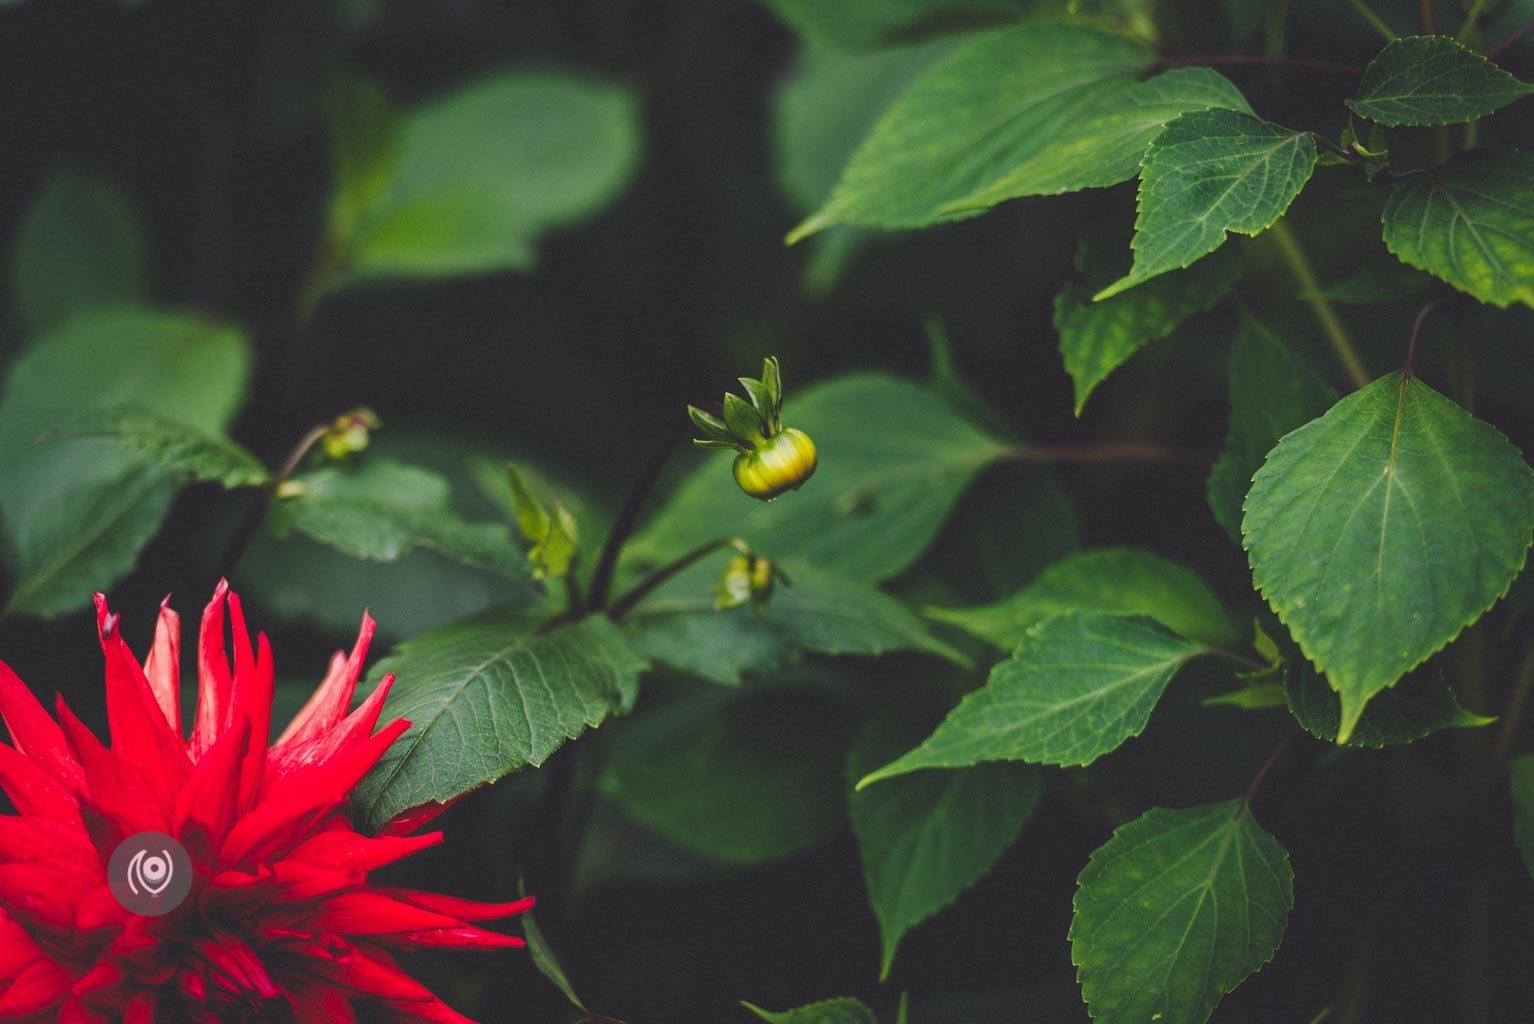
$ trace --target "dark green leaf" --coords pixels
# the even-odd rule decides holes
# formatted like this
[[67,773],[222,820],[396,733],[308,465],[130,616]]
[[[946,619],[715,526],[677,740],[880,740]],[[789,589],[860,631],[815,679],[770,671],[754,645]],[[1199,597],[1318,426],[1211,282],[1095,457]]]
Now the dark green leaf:
[[587,217],[611,200],[631,178],[639,160],[640,142],[637,104],[628,93],[607,84],[565,74],[520,72],[490,77],[412,111],[402,121],[397,164],[375,200],[356,211],[356,229],[345,258],[353,276],[431,277],[528,268],[534,263],[534,244],[542,233]]
[[1534,527],[1534,473],[1502,435],[1420,381],[1393,373],[1341,400],[1328,413],[1282,438],[1255,476],[1246,501],[1243,532],[1255,583],[1306,655],[1341,695],[1340,742],[1347,742],[1368,700],[1453,639],[1502,596],[1524,563]]
[[[1486,726],[1497,719],[1476,714],[1464,708],[1436,671],[1424,670],[1412,673],[1371,700],[1346,741],[1349,746],[1375,748],[1411,742],[1443,729]],[[1341,717],[1341,699],[1307,663],[1288,664],[1284,672],[1284,689],[1288,707],[1300,725],[1317,738],[1330,742],[1335,741]]]
[[1404,262],[1428,272],[1484,302],[1504,307],[1516,302],[1534,306],[1534,154],[1508,149],[1475,149],[1461,154],[1436,169],[1415,174],[1392,194],[1383,213],[1383,236],[1387,247]]
[[93,177],[66,171],[51,178],[25,214],[17,230],[14,257],[14,298],[23,323],[33,332],[50,329],[79,314],[134,304],[147,293],[148,271],[143,229],[135,210],[110,182]]
[[48,435],[48,440],[99,439],[111,441],[169,471],[195,479],[217,483],[228,489],[261,485],[270,480],[265,467],[247,450],[226,438],[212,435],[177,420],[132,405],[114,407],[85,417],[79,422]]
[[1242,505],[1254,474],[1282,436],[1325,413],[1338,400],[1335,392],[1257,320],[1243,310],[1232,346],[1229,362],[1229,416],[1225,446],[1208,479],[1207,496],[1216,521],[1240,544]]
[[1245,268],[1238,250],[1227,249],[1186,269],[1170,272],[1146,284],[1101,301],[1092,301],[1093,294],[1115,277],[1091,275],[1084,281],[1071,281],[1054,300],[1054,320],[1064,364],[1075,385],[1075,410],[1078,416],[1091,392],[1114,370],[1147,344],[1168,336],[1183,320],[1220,302]]
[[1053,615],[1074,611],[1089,611],[1120,615],[1146,615],[1177,634],[1219,647],[1239,642],[1238,632],[1218,600],[1192,571],[1144,550],[1109,548],[1074,553],[1050,566],[1030,586],[995,604],[966,608],[927,608],[926,616],[955,625],[1006,650],[1015,646],[1028,628]]
[[731,478],[728,457],[697,454],[698,466],[625,549],[633,566],[659,566],[721,535],[739,535],[764,556],[781,561],[808,562],[845,577],[867,581],[887,580],[913,562],[933,539],[958,498],[981,469],[1007,451],[1003,444],[977,429],[930,390],[915,383],[881,374],[868,373],[834,379],[791,395],[784,409],[784,423],[808,432],[821,453],[816,476],[801,489],[768,504],[744,496]]
[[1345,101],[1355,113],[1387,126],[1426,126],[1467,122],[1489,114],[1533,91],[1534,86],[1523,82],[1448,35],[1402,37],[1389,42],[1367,68],[1356,98]]
[[129,403],[209,433],[221,433],[242,398],[249,359],[245,339],[235,330],[193,316],[135,310],[78,316],[43,337],[12,364],[0,404],[0,512],[17,552],[15,609],[48,616],[77,609],[93,590],[107,589],[133,566],[139,548],[154,534],[175,488],[140,456],[94,441],[38,442],[43,435],[70,428],[100,410]]
[[1092,1018],[1100,1024],[1204,1024],[1219,1000],[1274,956],[1293,902],[1293,875],[1287,853],[1236,800],[1175,810],[1155,808],[1114,832],[1079,875],[1070,934],[1072,957]]
[[[1042,789],[1042,772],[1035,767],[995,762],[956,771],[923,773],[854,792],[849,796],[851,820],[857,839],[870,901],[880,924],[882,943],[881,980],[887,977],[903,934],[947,906],[990,870],[1032,815]],[[875,721],[859,733],[848,756],[848,786],[919,741],[924,731],[889,717]]]
[[360,822],[371,832],[403,811],[433,801],[443,802],[530,765],[538,766],[566,741],[633,705],[644,662],[630,650],[617,627],[600,615],[544,633],[534,633],[535,616],[487,615],[429,632],[400,645],[372,670],[372,680],[392,672],[398,679],[385,705],[384,719],[404,717],[413,724],[355,790],[354,802]]
[[850,160],[830,199],[788,237],[791,242],[838,223],[892,228],[917,227],[972,214],[1013,197],[1054,194],[1115,184],[1134,175],[1147,144],[1165,122],[1183,111],[1213,106],[1246,108],[1239,92],[1218,74],[1205,68],[1179,69],[1141,80],[1155,58],[1126,39],[1076,25],[1036,24],[979,35],[929,67],[887,111]]
[[568,978],[538,926],[532,913],[528,912],[519,917],[530,957],[535,967],[564,994],[571,1004],[583,1011],[588,1010],[574,990]]
[[347,77],[336,82],[329,100],[329,114],[334,182],[330,208],[330,229],[332,240],[343,245],[351,239],[359,219],[367,209],[382,198],[398,165],[400,150],[401,121],[388,96],[378,84],[363,79]]
[[768,1024],[877,1024],[877,1020],[870,1009],[857,1000],[849,997],[843,997],[823,1001],[780,1012],[767,1011],[748,1002],[741,1004]]
[[1141,732],[1169,681],[1184,664],[1207,649],[1167,632],[1149,620],[1091,612],[1056,615],[1031,628],[1010,658],[994,667],[985,686],[967,695],[921,745],[861,779],[859,787],[922,769],[965,767],[987,761],[1015,760],[1057,765],[1087,765]]
[[844,811],[839,789],[847,732],[836,716],[827,714],[823,700],[803,690],[737,693],[702,689],[686,699],[634,719],[619,730],[599,783],[600,792],[619,806],[625,815],[692,853],[724,864],[756,864],[789,856],[817,846],[840,827]]
[[277,501],[268,519],[278,539],[296,531],[357,558],[391,562],[419,547],[429,548],[468,565],[519,578],[529,575],[527,562],[505,523],[469,523],[458,516],[449,503],[449,484],[435,473],[382,458],[369,459],[359,470],[322,469],[294,479],[302,489],[297,495]]
[[1150,143],[1142,163],[1133,265],[1130,273],[1094,296],[1099,302],[1167,271],[1189,266],[1225,243],[1228,231],[1258,235],[1281,216],[1309,179],[1316,161],[1315,141],[1311,133],[1292,131],[1237,109],[1192,110],[1169,121]]

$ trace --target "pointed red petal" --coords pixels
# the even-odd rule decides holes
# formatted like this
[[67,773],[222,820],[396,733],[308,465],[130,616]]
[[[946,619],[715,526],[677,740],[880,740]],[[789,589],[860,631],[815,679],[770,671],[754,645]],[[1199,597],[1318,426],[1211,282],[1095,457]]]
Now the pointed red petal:
[[4,791],[20,814],[41,818],[83,831],[84,826],[78,810],[76,794],[9,745],[0,744],[0,790]]
[[241,764],[244,760],[249,743],[250,731],[247,722],[242,721],[236,728],[219,738],[195,766],[187,783],[178,795],[174,810],[175,834],[179,836],[191,824],[200,825],[215,848],[232,826],[236,817]]
[[151,783],[157,787],[161,802],[169,804],[189,774],[191,766],[180,738],[164,716],[145,676],[120,633],[118,617],[110,613],[104,595],[96,594],[96,602],[99,636],[106,664],[106,694],[113,752],[140,769]]
[[247,720],[251,737],[241,769],[239,807],[245,812],[256,804],[266,768],[274,683],[274,665],[271,649],[264,633],[258,639],[259,654],[249,669],[237,673],[235,684],[235,714]]
[[144,663],[144,670],[159,707],[177,736],[182,736],[180,701],[180,617],[169,605],[170,596],[162,601],[157,622],[154,643]]
[[67,787],[76,788],[83,778],[80,767],[70,753],[61,729],[26,685],[4,662],[0,660],[0,714],[10,732],[15,748]]
[[166,832],[170,825],[170,809],[161,790],[150,782],[139,768],[106,748],[60,699],[57,704],[58,716],[70,746],[84,769],[86,788],[81,795],[82,801],[110,821],[122,834],[118,839],[146,830]]
[[263,795],[261,803],[232,828],[221,852],[226,864],[237,865],[249,859],[266,860],[296,845],[311,829],[313,823],[339,805],[356,784],[379,760],[387,748],[410,724],[398,719],[375,735],[343,752],[331,761],[295,771],[276,780]]
[[358,636],[351,653],[344,661],[333,657],[329,673],[314,694],[293,719],[275,744],[277,749],[306,742],[330,728],[344,716],[349,708],[358,678],[377,626],[369,614],[364,613]]
[[100,871],[102,859],[83,831],[73,825],[66,825],[42,818],[0,815],[0,861],[44,861],[67,864],[86,871]]
[[498,919],[526,912],[535,905],[536,897],[530,896],[504,903],[489,903],[469,900],[440,894],[414,890],[389,888],[382,891],[400,900],[465,921],[481,921]]
[[272,751],[271,764],[274,776],[287,773],[306,765],[328,761],[339,753],[372,735],[394,681],[394,675],[388,674],[379,684],[364,702],[348,716],[321,733],[305,741]]
[[466,794],[462,794],[445,802],[431,801],[403,811],[382,827],[377,834],[381,836],[398,836],[409,835],[435,819],[452,806]]
[[216,740],[222,731],[230,698],[232,679],[225,649],[223,616],[228,594],[228,582],[221,579],[202,615],[198,649],[199,689],[195,725],[191,745],[193,758],[200,757]]
[[521,938],[492,931],[467,924],[462,924],[457,927],[418,931],[386,936],[377,936],[372,940],[403,948],[457,948],[486,951],[503,948],[523,948],[527,943]]
[[44,1010],[58,1003],[66,995],[72,979],[66,971],[51,960],[44,958],[35,961],[21,972],[0,995],[0,1017],[24,1017]]

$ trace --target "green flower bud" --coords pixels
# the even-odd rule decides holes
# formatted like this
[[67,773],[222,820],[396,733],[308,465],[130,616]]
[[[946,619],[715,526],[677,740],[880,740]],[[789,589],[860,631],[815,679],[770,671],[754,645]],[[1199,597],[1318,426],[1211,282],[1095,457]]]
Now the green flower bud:
[[733,468],[736,481],[745,494],[767,502],[790,490],[796,490],[813,475],[819,462],[816,447],[808,435],[795,428],[785,428],[781,421],[782,389],[779,365],[775,356],[765,360],[761,379],[739,378],[749,401],[732,394],[725,394],[722,418],[692,406],[688,407],[689,415],[703,437],[693,440],[696,446],[713,450],[732,450],[738,452]]
[[722,611],[750,604],[758,614],[763,614],[778,582],[790,583],[785,576],[770,559],[757,556],[742,545],[736,544],[742,553],[730,559],[722,575],[711,591],[716,595],[715,608]]

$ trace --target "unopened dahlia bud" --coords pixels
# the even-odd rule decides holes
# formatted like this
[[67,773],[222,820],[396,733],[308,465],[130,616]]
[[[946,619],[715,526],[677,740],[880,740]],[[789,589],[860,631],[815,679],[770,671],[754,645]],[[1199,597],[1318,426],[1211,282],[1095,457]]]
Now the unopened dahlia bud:
[[741,489],[750,496],[767,502],[788,491],[797,489],[814,474],[818,464],[818,455],[812,439],[800,429],[783,427],[781,420],[782,389],[779,365],[775,356],[765,360],[761,379],[739,378],[749,400],[727,393],[724,398],[722,419],[693,406],[687,408],[692,421],[704,436],[693,441],[696,446],[709,449],[737,451],[733,475]]

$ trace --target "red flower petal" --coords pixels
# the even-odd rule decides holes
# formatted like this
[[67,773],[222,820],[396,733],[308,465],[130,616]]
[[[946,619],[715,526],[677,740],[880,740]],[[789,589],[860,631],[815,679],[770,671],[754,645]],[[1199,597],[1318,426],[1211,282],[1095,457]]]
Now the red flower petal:
[[276,742],[273,753],[279,756],[288,748],[313,739],[330,728],[345,715],[349,707],[362,666],[376,629],[375,621],[365,611],[356,641],[349,657],[342,661],[339,652],[332,660],[329,672],[315,693],[301,709]]
[[0,715],[4,720],[16,749],[51,775],[71,788],[75,788],[84,780],[79,766],[70,753],[62,731],[58,725],[47,713],[31,690],[4,662],[0,660]]
[[180,619],[178,614],[169,607],[169,595],[161,602],[153,645],[144,663],[144,671],[160,709],[178,737],[182,735],[180,700]]

